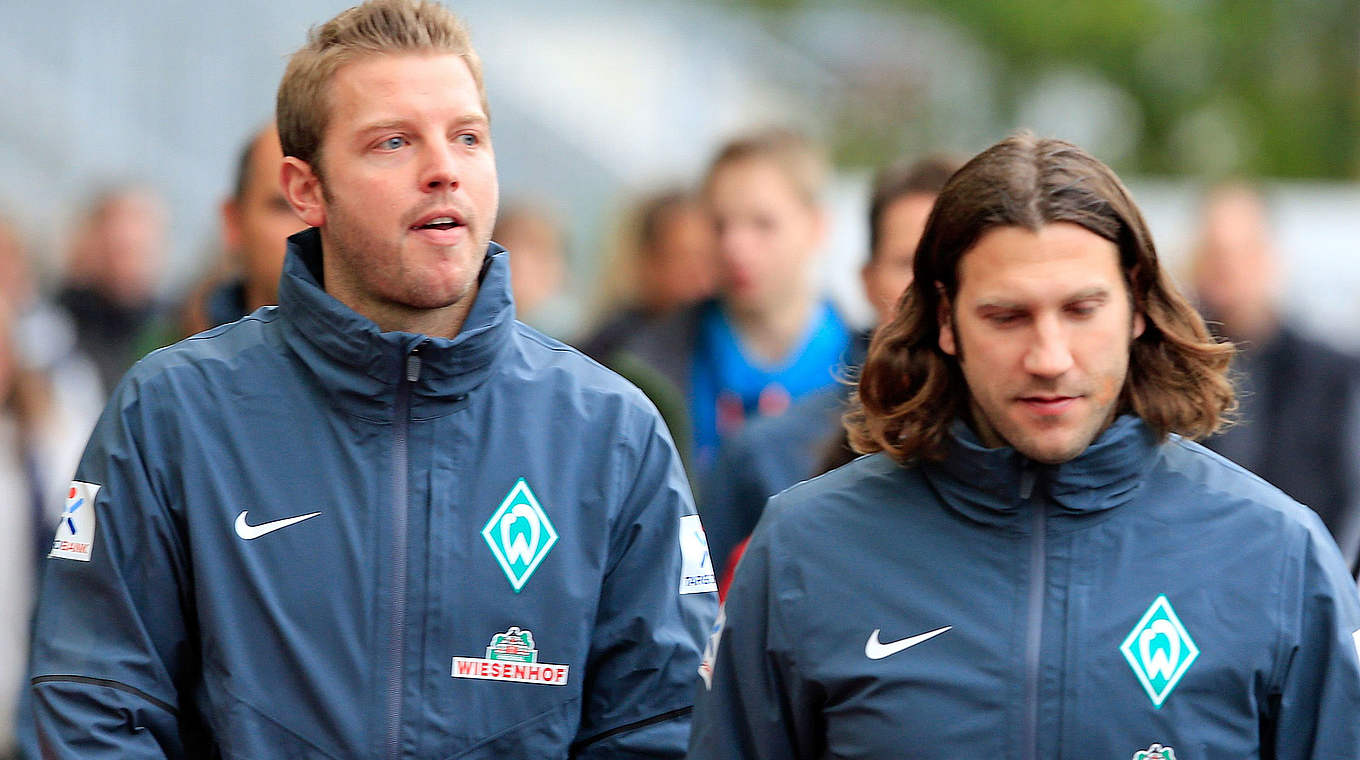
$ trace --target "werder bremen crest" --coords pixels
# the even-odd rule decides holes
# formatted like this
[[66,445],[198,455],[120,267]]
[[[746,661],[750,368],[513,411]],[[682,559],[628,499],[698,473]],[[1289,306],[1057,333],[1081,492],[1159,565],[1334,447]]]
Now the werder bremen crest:
[[[1172,607],[1165,595],[1159,595],[1121,645],[1121,650],[1155,707],[1159,709],[1198,656],[1199,650]],[[1147,758],[1162,757],[1148,753]]]
[[482,530],[482,534],[496,559],[505,573],[515,592],[519,593],[557,541],[558,535],[547,515],[532,492],[524,478],[520,478]]

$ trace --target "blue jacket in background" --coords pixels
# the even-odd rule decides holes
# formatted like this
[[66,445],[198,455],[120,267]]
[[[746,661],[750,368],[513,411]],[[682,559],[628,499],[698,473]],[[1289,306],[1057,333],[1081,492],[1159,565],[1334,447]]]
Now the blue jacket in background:
[[1264,482],[1198,445],[1176,438],[1159,444],[1140,419],[1123,416],[1078,458],[1057,466],[1035,465],[1008,448],[985,450],[963,424],[955,424],[951,455],[942,463],[903,467],[882,453],[868,456],[772,498],[739,568],[701,671],[711,684],[697,702],[690,758],[950,758],[1247,760],[1254,758],[1334,760],[1360,757],[1360,598],[1332,539],[1316,516]]
[[52,757],[401,758],[678,757],[685,749],[700,642],[716,611],[710,572],[685,475],[656,411],[637,390],[575,351],[514,321],[505,252],[492,246],[471,313],[455,340],[383,331],[323,291],[319,235],[313,229],[292,237],[278,305],[154,353],[127,374],[99,422],[75,479],[92,504],[70,502],[56,541],[67,553],[47,560],[31,671],[40,739]]

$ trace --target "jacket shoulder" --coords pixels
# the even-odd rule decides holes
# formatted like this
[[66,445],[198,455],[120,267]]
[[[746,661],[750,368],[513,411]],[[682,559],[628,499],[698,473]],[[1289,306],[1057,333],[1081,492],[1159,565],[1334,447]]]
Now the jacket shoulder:
[[192,366],[202,369],[215,362],[233,364],[240,355],[266,343],[265,333],[277,314],[275,307],[266,307],[233,322],[217,326],[151,352],[132,366],[125,375],[124,384],[130,380],[144,384],[177,368]]
[[[781,530],[838,532],[839,527],[856,521],[848,519],[875,510],[886,504],[920,504],[931,498],[929,487],[918,468],[903,466],[882,452],[862,456],[841,467],[792,486],[772,496],[761,520]],[[894,510],[908,516],[915,511],[908,509]]]
[[1327,531],[1314,511],[1296,501],[1276,487],[1243,467],[1199,444],[1173,435],[1161,448],[1160,472],[1154,471],[1148,477],[1160,477],[1175,481],[1188,491],[1187,500],[1203,508],[1224,510],[1240,521],[1257,523],[1261,529],[1283,531],[1281,538],[1287,533],[1310,533],[1317,537],[1328,537]]
[[616,397],[625,402],[651,409],[653,405],[635,385],[574,347],[547,335],[521,322],[516,322],[514,336],[517,357],[511,372],[524,373],[525,380],[546,381],[554,388],[575,391],[586,395]]

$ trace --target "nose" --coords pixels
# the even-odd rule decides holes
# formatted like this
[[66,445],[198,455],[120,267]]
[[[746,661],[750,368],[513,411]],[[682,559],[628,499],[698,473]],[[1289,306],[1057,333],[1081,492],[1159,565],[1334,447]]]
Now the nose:
[[421,177],[421,185],[426,191],[451,190],[456,189],[459,182],[457,162],[452,146],[441,140],[427,142]]
[[1074,365],[1069,338],[1065,329],[1058,319],[1053,317],[1047,317],[1036,320],[1030,343],[1024,355],[1024,369],[1030,374],[1041,377],[1059,377]]

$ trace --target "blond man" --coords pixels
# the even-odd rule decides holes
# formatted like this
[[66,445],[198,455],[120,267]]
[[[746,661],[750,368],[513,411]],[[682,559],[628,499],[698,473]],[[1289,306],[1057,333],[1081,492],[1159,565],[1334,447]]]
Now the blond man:
[[159,351],[125,377],[86,449],[47,563],[32,671],[38,733],[45,757],[415,758],[678,757],[683,753],[700,638],[716,611],[711,567],[680,461],[657,414],[638,391],[575,351],[515,322],[506,251],[489,240],[497,209],[497,181],[479,61],[457,19],[435,3],[374,0],[321,25],[290,62],[277,98],[284,196],[309,229],[291,236],[276,307]]

